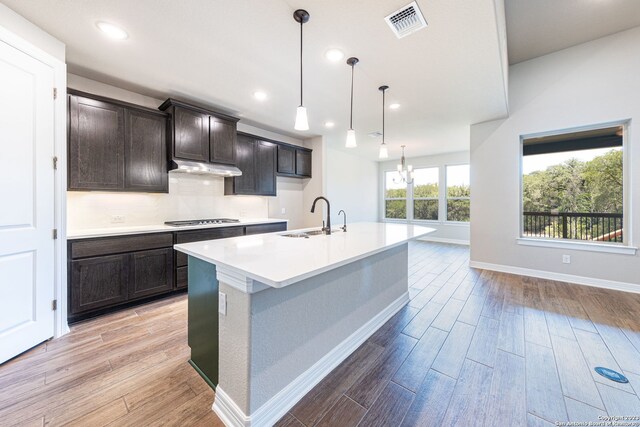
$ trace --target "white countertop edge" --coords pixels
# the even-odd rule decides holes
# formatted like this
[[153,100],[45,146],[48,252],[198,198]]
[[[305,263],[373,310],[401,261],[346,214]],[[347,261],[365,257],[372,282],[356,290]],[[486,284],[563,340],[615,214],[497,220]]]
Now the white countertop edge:
[[[322,267],[281,281],[275,281],[231,266],[187,249],[181,244],[174,245],[174,249],[209,263],[215,264],[217,269],[227,270],[267,285],[274,288],[282,288],[306,279],[315,276],[351,263],[402,245],[436,231],[435,228],[431,230],[401,241],[354,256]],[[276,232],[268,234],[281,234],[284,232]],[[293,230],[293,232],[300,232],[304,230]]]
[[83,229],[67,231],[67,240],[74,240],[104,237],[111,237],[131,235],[153,233],[179,231],[186,231],[202,229],[230,227],[248,225],[255,225],[286,222],[290,221],[287,219],[264,218],[262,219],[253,219],[245,220],[241,219],[239,223],[210,224],[189,226],[182,226],[178,227],[166,225],[135,226],[118,228],[119,227],[109,228]]

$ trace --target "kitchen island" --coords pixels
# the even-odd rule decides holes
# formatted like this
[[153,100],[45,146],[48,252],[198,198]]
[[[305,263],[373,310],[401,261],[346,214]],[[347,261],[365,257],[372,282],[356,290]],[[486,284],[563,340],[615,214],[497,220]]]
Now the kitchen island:
[[[349,225],[347,232],[337,229],[330,234],[302,235],[302,230],[175,245],[175,249],[189,255],[189,341],[195,366],[217,391],[213,408],[226,425],[249,426],[272,425],[306,393],[409,301],[408,290],[408,241],[433,232],[432,228],[398,223],[355,223]],[[216,305],[211,303],[214,293]]]

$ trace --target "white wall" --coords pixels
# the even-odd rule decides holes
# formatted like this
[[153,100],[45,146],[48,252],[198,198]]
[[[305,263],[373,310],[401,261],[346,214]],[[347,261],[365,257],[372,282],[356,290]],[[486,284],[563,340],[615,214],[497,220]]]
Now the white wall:
[[[413,221],[417,224],[423,224],[437,230],[421,240],[440,241],[447,241],[465,244],[469,242],[470,236],[470,228],[468,223],[455,223],[446,221],[446,203],[444,203],[446,192],[446,165],[452,165],[469,164],[470,160],[470,153],[466,151],[430,156],[424,156],[406,159],[408,165],[412,165],[414,168],[439,167],[439,193],[440,191],[439,215],[440,221]],[[380,200],[378,204],[378,210],[380,218],[384,218],[384,175],[386,171],[393,171],[397,170],[397,165],[400,161],[398,159],[379,163],[379,190]]]
[[326,195],[326,144],[322,136],[305,140],[305,146],[313,150],[312,165],[312,178],[303,180],[303,227],[316,227],[321,225],[324,217],[324,204],[317,208],[314,214],[310,210],[314,199],[319,196]]
[[16,35],[47,53],[62,62],[65,62],[65,46],[64,44],[30,22],[6,6],[0,3],[0,26],[12,32]]
[[[472,191],[471,214],[471,262],[481,262],[577,276],[589,279],[581,282],[604,280],[640,285],[640,261],[639,256],[522,246],[515,243],[519,233],[520,176],[519,171],[519,136],[525,134],[564,129],[631,118],[628,145],[629,167],[637,168],[640,161],[640,132],[636,132],[635,122],[640,120],[640,27],[512,66],[510,70],[509,98],[510,115],[508,119],[473,125],[471,129],[471,185]],[[630,209],[626,213],[632,228],[625,231],[632,244],[640,244],[640,218],[635,213],[640,211],[640,174],[628,169],[631,185]],[[571,264],[561,264],[561,254],[571,254]]]
[[[68,191],[68,228],[72,230],[158,224],[168,220],[225,217],[242,218],[278,218],[289,219],[289,229],[304,227],[308,221],[304,207],[304,190],[310,180],[281,177],[277,178],[277,197],[241,196],[224,196],[223,178],[170,174],[169,194],[96,192]],[[68,74],[68,87],[156,109],[163,101],[72,74]],[[303,146],[303,141],[240,123],[238,123],[238,130],[264,137]],[[322,153],[313,152],[314,169],[319,171],[318,178],[322,177],[321,169]],[[121,215],[125,217],[125,223],[111,223],[112,215]]]
[[326,194],[331,203],[331,215],[332,227],[341,226],[344,220],[342,216],[338,216],[338,211],[342,209],[346,212],[348,222],[379,221],[378,200],[377,163],[333,148],[326,148],[326,181],[327,185]]

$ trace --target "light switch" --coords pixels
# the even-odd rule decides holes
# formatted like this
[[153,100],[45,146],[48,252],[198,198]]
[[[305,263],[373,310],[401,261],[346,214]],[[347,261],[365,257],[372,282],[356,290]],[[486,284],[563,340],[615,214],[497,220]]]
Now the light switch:
[[219,313],[222,315],[226,315],[226,307],[227,303],[226,298],[226,294],[221,292],[219,292]]

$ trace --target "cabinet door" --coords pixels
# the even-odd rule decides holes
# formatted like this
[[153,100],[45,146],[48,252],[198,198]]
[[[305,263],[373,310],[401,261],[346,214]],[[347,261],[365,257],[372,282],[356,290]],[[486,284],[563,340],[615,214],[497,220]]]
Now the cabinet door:
[[110,306],[123,302],[127,300],[128,269],[128,254],[122,254],[75,260],[71,262],[70,297],[70,310],[72,315]]
[[257,141],[255,154],[256,160],[256,185],[257,189],[256,194],[261,195],[272,196],[276,196],[276,165],[277,147],[275,144],[263,141]]
[[174,107],[174,137],[175,139],[173,148],[175,157],[188,160],[207,162],[209,161],[209,116],[195,111],[179,107]]
[[236,160],[236,166],[242,171],[242,175],[234,178],[224,178],[233,180],[233,189],[232,194],[255,194],[257,190],[256,185],[255,165],[256,161],[255,150],[256,141],[252,138],[240,134],[237,141]]
[[173,286],[173,248],[161,249],[137,252],[131,254],[130,280],[129,283],[129,299],[134,299],[162,293],[172,290]]
[[281,145],[279,145],[277,149],[277,172],[281,174],[295,174],[295,168],[296,152],[295,148]]
[[166,119],[161,116],[134,110],[125,110],[125,189],[152,192],[168,192],[168,181],[166,151]]
[[311,152],[306,150],[301,150],[297,149],[296,152],[296,174],[302,176],[307,177],[311,177]]
[[124,108],[104,102],[78,96],[70,95],[69,100],[69,116],[68,155],[69,169],[68,190],[122,190],[124,186]]
[[234,164],[236,163],[236,123],[216,118],[210,115],[209,120],[210,154],[210,161],[219,163]]

